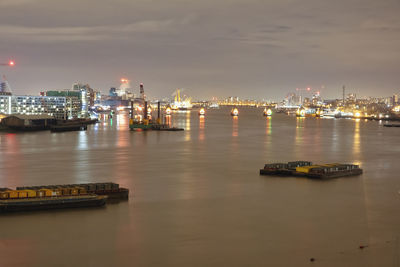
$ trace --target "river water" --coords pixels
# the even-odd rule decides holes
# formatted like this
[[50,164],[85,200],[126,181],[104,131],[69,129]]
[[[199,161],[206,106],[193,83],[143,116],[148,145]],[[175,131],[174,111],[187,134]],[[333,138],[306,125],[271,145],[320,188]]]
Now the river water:
[[[0,133],[0,187],[13,187],[27,185],[112,181],[132,190],[129,201],[108,205],[104,208],[37,212],[0,215],[0,266],[311,266],[399,266],[400,242],[400,160],[400,129],[382,127],[382,122],[342,119],[298,118],[276,113],[270,118],[263,117],[261,108],[241,108],[237,119],[231,117],[227,108],[216,110],[208,110],[205,118],[199,118],[197,112],[172,114],[172,124],[186,129],[182,132],[132,132],[128,130],[128,119],[123,114],[89,127],[87,131],[59,133],[42,132],[16,134]],[[285,162],[295,160],[308,160],[318,163],[359,163],[364,170],[364,175],[324,181],[296,178],[259,176],[259,170],[266,162]]]

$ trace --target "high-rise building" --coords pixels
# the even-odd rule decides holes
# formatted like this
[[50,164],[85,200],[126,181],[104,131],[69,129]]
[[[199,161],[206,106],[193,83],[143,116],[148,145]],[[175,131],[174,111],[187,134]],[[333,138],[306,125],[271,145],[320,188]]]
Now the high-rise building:
[[95,90],[91,88],[89,84],[74,83],[72,87],[72,90],[80,93],[81,109],[79,117],[88,117],[89,115],[89,107],[94,106],[95,98]]
[[399,103],[398,99],[398,95],[394,94],[392,100],[392,105],[394,106],[398,104]]

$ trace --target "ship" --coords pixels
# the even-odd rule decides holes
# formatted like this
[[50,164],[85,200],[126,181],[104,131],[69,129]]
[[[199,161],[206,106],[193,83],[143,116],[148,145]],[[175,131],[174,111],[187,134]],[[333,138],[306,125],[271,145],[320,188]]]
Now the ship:
[[295,162],[265,164],[264,168],[260,170],[260,175],[285,176],[296,176],[312,178],[317,179],[328,179],[341,177],[348,176],[353,176],[362,174],[363,170],[358,165],[352,164],[343,164],[339,163],[325,164],[320,164],[314,165],[309,161],[293,161]]
[[305,117],[306,111],[305,113],[305,109],[301,108],[300,108],[298,109],[297,109],[296,113],[296,117]]
[[205,109],[204,108],[200,108],[199,113],[198,112],[199,116],[204,116],[205,114]]
[[263,111],[263,116],[271,116],[272,114],[272,110],[270,109],[266,109],[266,107]]
[[239,115],[239,112],[237,108],[236,107],[232,109],[231,112],[231,116],[234,116],[235,117]]

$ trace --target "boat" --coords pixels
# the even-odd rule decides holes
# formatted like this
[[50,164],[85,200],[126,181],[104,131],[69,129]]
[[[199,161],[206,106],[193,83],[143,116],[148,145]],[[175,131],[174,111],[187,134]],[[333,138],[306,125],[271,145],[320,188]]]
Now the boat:
[[239,114],[239,112],[237,108],[236,107],[232,109],[231,112],[231,116],[238,116]]
[[61,125],[53,125],[50,127],[50,131],[53,132],[57,132],[74,131],[82,131],[87,130],[87,124],[65,124]]
[[400,124],[383,124],[384,127],[400,127]]
[[206,115],[205,114],[205,109],[203,108],[202,107],[199,111],[199,115],[202,116]]
[[109,182],[103,183],[85,183],[75,184],[53,185],[27,186],[15,188],[18,190],[33,190],[35,191],[43,189],[61,190],[66,194],[71,194],[71,190],[75,188],[80,188],[86,190],[84,191],[90,194],[103,195],[108,196],[108,199],[129,199],[129,189],[121,187],[117,183]]
[[263,112],[263,115],[266,116],[271,116],[272,114],[272,110],[271,109],[267,109],[265,108]]
[[305,117],[305,110],[303,108],[299,109],[301,108],[297,109],[296,113],[296,117]]
[[[14,191],[6,191],[1,193],[0,202],[0,213],[8,212],[29,211],[40,210],[55,209],[74,208],[93,207],[97,207],[104,206],[106,203],[107,196],[101,196],[89,194],[89,195],[61,196],[29,197],[28,193],[23,191],[33,191],[31,190],[19,190],[16,198],[14,192],[18,190],[13,190]],[[14,194],[13,198],[10,194]],[[23,196],[20,195],[24,192]]]
[[360,175],[364,171],[358,166],[360,165],[348,164],[335,163],[329,164],[321,164],[313,165],[312,162],[306,161],[296,161],[294,162],[265,164],[264,168],[260,170],[260,175],[290,176],[299,176],[318,179],[327,179],[348,176]]

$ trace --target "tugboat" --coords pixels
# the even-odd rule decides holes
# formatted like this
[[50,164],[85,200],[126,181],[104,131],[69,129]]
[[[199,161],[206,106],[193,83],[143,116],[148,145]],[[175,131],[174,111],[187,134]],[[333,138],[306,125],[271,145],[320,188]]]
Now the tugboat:
[[232,109],[231,112],[231,116],[234,116],[235,117],[239,115],[239,112],[237,108],[236,107]]
[[204,116],[205,114],[205,110],[206,109],[202,108],[200,109],[198,114],[200,115],[198,116]]
[[263,115],[266,116],[271,116],[272,114],[272,110],[271,109],[267,109],[265,108],[263,112]]

